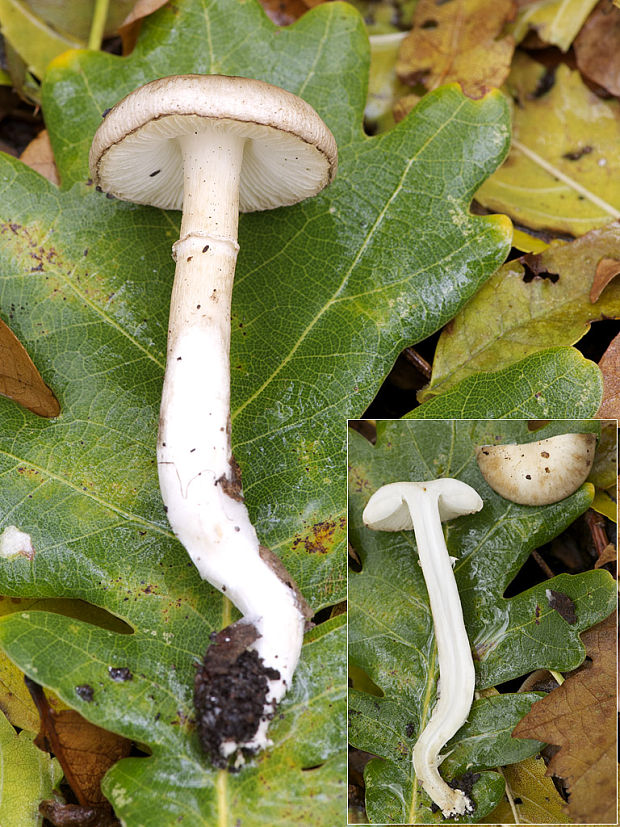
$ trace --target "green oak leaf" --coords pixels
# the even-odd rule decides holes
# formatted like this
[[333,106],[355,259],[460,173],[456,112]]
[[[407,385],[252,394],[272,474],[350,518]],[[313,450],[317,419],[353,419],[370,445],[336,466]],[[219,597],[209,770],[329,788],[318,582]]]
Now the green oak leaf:
[[620,317],[620,282],[614,278],[595,302],[589,298],[600,259],[620,259],[620,222],[614,222],[569,243],[557,242],[535,257],[531,256],[505,263],[441,333],[434,356],[431,383],[417,396],[423,401],[445,392],[469,375],[504,368],[534,352],[554,346],[572,345],[586,334],[592,322]]
[[[455,86],[439,90],[391,133],[371,139],[361,132],[369,48],[361,18],[348,4],[326,4],[286,30],[274,27],[254,0],[175,0],[145,21],[138,47],[127,59],[91,51],[68,52],[55,61],[44,82],[43,105],[64,188],[58,189],[12,158],[0,158],[0,305],[61,403],[61,417],[45,422],[0,399],[0,530],[12,524],[30,535],[36,555],[0,561],[0,593],[14,596],[83,599],[125,622],[125,632],[55,613],[20,612],[0,621],[0,641],[14,662],[93,722],[139,741],[153,752],[150,758],[123,761],[108,774],[104,787],[119,816],[129,824],[217,823],[231,827],[250,810],[256,825],[281,821],[331,827],[343,808],[344,637],[341,620],[320,625],[307,639],[294,683],[270,732],[275,745],[233,778],[213,770],[197,750],[192,724],[193,664],[202,657],[212,631],[226,626],[235,615],[228,602],[201,580],[169,529],[158,492],[155,445],[173,264],[169,251],[179,232],[179,214],[109,200],[87,181],[87,149],[104,110],[139,84],[162,75],[184,72],[217,72],[258,77],[302,94],[324,117],[339,141],[340,171],[334,185],[317,198],[292,208],[242,217],[232,333],[233,445],[244,475],[246,501],[262,542],[278,553],[315,611],[344,598],[343,419],[363,412],[402,347],[442,326],[502,262],[510,242],[510,224],[502,217],[475,217],[467,211],[474,192],[505,156],[509,138],[507,106],[499,94],[470,102]],[[128,667],[134,678],[119,685],[109,678],[108,667]],[[75,689],[85,683],[95,690],[90,704]]]
[[601,373],[597,365],[586,359],[575,348],[559,347],[539,351],[503,369],[468,376],[450,389],[415,408],[405,418],[501,418],[516,419],[529,417],[538,418],[586,417],[595,415],[601,402],[603,391],[603,383]]
[[42,817],[39,813],[39,805],[42,800],[54,798],[53,791],[62,778],[63,774],[58,762],[33,744],[34,733],[23,730],[17,733],[4,714],[0,711],[0,824],[12,827],[37,827],[42,824]]
[[[569,431],[600,431],[596,421],[558,421],[531,433],[525,421],[475,420],[378,422],[376,447],[353,431],[349,438],[349,537],[363,565],[360,573],[350,573],[349,658],[384,692],[382,697],[354,691],[350,705],[354,713],[351,728],[354,745],[377,755],[366,770],[367,811],[372,823],[432,823],[442,820],[430,810],[429,798],[417,785],[411,765],[411,750],[434,705],[438,672],[436,649],[424,578],[417,562],[413,532],[373,532],[362,525],[361,514],[371,494],[384,484],[401,480],[421,480],[452,476],[471,484],[482,497],[485,505],[479,513],[447,523],[446,540],[451,555],[458,558],[454,568],[476,667],[477,689],[483,690],[543,667],[567,671],[579,665],[586,655],[578,634],[606,617],[614,609],[615,585],[608,573],[599,570],[573,576],[561,575],[507,599],[503,594],[533,549],[555,537],[591,505],[593,486],[585,485],[563,502],[543,507],[516,506],[493,492],[481,476],[474,455],[475,445],[502,442],[526,442]],[[486,772],[496,766],[517,762],[536,752],[540,745],[515,744],[509,734],[535,698],[505,694],[477,701],[468,721],[450,743],[450,754],[441,767],[449,780],[468,770],[484,770],[473,793],[478,806],[470,820],[480,820],[496,806],[505,789],[502,777]],[[550,587],[569,596],[576,606],[577,622],[572,626],[550,607],[546,592]]]

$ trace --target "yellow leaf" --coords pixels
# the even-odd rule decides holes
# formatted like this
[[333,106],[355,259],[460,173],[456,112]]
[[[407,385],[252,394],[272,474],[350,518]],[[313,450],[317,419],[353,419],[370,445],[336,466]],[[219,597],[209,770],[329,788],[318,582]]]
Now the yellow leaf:
[[597,490],[593,501],[590,507],[615,523],[617,522],[617,504],[607,491]]
[[558,46],[562,51],[566,52],[575,38],[589,14],[596,4],[598,0],[538,0],[538,2],[530,3],[522,11],[513,30],[516,41],[520,42],[530,29],[534,30],[538,36],[543,42]]
[[407,91],[405,86],[397,79],[395,66],[397,55],[403,40],[406,35],[402,32],[374,35],[370,36],[371,61],[370,65],[368,95],[365,110],[365,122],[373,127],[374,132],[383,131],[394,125],[394,118],[392,114],[393,107],[398,98]]
[[519,820],[515,820],[515,814],[506,797],[482,822],[489,824],[557,824],[568,823],[570,820],[564,811],[563,802],[550,778],[545,775],[546,769],[543,759],[539,757],[531,757],[517,764],[504,767],[503,772],[513,800],[513,804]]
[[530,253],[540,253],[547,249],[549,245],[543,240],[530,234],[523,230],[519,230],[515,228],[513,231],[513,239],[512,243],[514,247],[523,252]]
[[[617,183],[620,178],[620,104],[617,100],[603,101],[585,86],[578,73],[561,64],[554,74],[524,54],[517,54],[507,85],[515,104],[513,116],[513,142],[510,155],[502,167],[488,179],[476,195],[477,200],[490,210],[507,213],[519,223],[534,229],[546,229],[580,235],[620,217],[620,189]],[[544,92],[550,82],[552,88]]]
[[61,53],[69,49],[80,48],[83,44],[76,40],[60,35],[48,26],[23,3],[18,0],[0,0],[0,18],[3,36],[19,54],[33,73],[41,80],[44,76],[46,68],[52,59]]
[[572,345],[585,335],[593,321],[620,317],[620,282],[616,280],[609,284],[595,305],[590,302],[589,295],[597,264],[601,257],[620,255],[620,224],[613,223],[568,243],[554,242],[541,253],[510,261],[497,271],[442,332],[435,351],[430,385],[418,393],[418,400],[424,401],[448,390],[467,377],[477,373],[503,369],[544,348]]
[[514,47],[513,37],[499,37],[504,25],[514,17],[515,6],[513,0],[458,0],[449,4],[437,3],[433,0],[418,0],[412,30],[402,45],[396,68],[397,74],[403,81],[412,85],[421,82],[430,90],[449,82],[459,82],[465,94],[474,97],[480,97],[491,88],[501,86],[508,74]]

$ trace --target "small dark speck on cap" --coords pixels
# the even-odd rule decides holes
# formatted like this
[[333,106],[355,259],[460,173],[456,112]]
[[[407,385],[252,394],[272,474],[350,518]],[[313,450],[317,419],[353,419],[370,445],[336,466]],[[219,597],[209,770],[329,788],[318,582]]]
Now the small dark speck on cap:
[[205,253],[209,250],[209,246],[207,243],[202,250],[203,253]]
[[154,177],[160,173],[161,171],[162,170],[158,169],[150,173],[149,177]]
[[112,107],[108,107],[110,108],[106,108],[102,113],[102,118],[105,118],[111,110]]
[[529,475],[525,475],[525,477],[527,480],[531,480],[531,475],[527,474]]

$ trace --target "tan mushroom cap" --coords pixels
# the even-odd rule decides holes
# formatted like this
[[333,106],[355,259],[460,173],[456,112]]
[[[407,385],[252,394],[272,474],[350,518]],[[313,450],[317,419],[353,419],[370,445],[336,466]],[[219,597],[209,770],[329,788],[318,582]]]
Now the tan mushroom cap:
[[555,503],[574,493],[586,479],[592,467],[597,437],[593,434],[565,434],[525,444],[485,445],[476,448],[476,458],[483,476],[492,489],[508,500],[524,505],[545,505]]
[[246,212],[290,205],[316,194],[334,178],[337,166],[337,149],[334,137],[313,108],[303,100],[290,92],[259,80],[215,75],[180,75],[155,80],[132,92],[110,110],[94,136],[89,159],[92,179],[102,190],[121,199],[168,209],[181,209],[183,198],[183,167],[179,137],[200,132],[215,134],[224,127],[248,139],[245,147],[240,187],[240,211]]

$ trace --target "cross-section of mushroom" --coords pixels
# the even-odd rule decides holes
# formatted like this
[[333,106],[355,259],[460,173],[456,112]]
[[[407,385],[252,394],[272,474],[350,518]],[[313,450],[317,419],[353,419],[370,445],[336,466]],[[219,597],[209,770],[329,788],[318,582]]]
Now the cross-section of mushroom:
[[[237,715],[252,719],[240,740],[225,734],[220,715],[223,706],[236,702],[207,691],[199,693],[208,707],[198,710],[199,727],[217,737],[202,739],[217,764],[242,750],[256,751],[268,744],[266,730],[275,706],[289,686],[299,657],[307,612],[303,601],[288,575],[261,546],[243,500],[239,473],[231,451],[229,351],[232,286],[238,250],[237,233],[239,211],[263,210],[292,204],[314,195],[331,181],[336,169],[336,146],[332,135],[312,107],[293,94],[260,81],[233,77],[188,75],[159,79],[129,94],[108,113],[93,140],[90,157],[91,176],[102,190],[122,199],[169,209],[183,209],[180,238],[172,247],[177,266],[171,300],[166,369],[161,406],[157,456],[161,491],[170,524],[203,577],[221,591],[239,608],[250,631],[218,637],[216,645],[242,653],[256,651],[263,674],[253,676],[252,693],[263,700],[249,709],[244,701]],[[219,656],[211,670],[248,670]]]
[[576,491],[586,479],[592,467],[596,444],[596,435],[589,433],[571,433],[523,444],[483,445],[476,448],[476,458],[482,474],[491,488],[505,498],[522,505],[546,505],[558,502]]
[[440,522],[479,511],[484,504],[476,491],[467,484],[455,479],[438,479],[424,482],[398,482],[385,485],[372,495],[363,513],[363,523],[371,529],[389,531],[414,530],[420,563],[427,587],[437,645],[440,677],[440,693],[428,724],[419,736],[413,751],[414,771],[424,789],[446,817],[464,814],[473,810],[472,802],[462,790],[451,788],[439,774],[438,767],[442,760],[440,751],[467,719],[474,695],[475,675],[470,645],[465,628],[459,594]]

